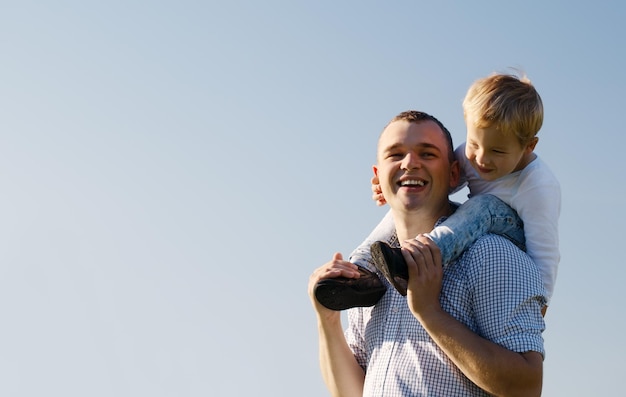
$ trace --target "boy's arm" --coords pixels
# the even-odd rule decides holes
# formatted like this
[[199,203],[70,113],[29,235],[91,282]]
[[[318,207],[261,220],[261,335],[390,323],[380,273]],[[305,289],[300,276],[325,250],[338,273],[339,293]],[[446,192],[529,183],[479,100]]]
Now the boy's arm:
[[458,192],[462,190],[463,188],[467,186],[467,178],[465,170],[467,159],[465,156],[465,143],[460,144],[454,152],[455,160],[458,162],[460,171],[459,180],[457,186],[450,191],[449,194],[453,194]]
[[[379,241],[389,242],[395,233],[395,225],[391,211],[388,211],[381,221],[358,247],[351,253],[350,258],[351,262],[367,268],[368,261],[371,259],[370,247],[374,242]],[[373,271],[375,269],[368,269]]]
[[554,289],[560,257],[559,246],[558,223],[560,212],[561,199],[560,188],[557,183],[552,184],[536,185],[529,189],[520,189],[520,193],[516,196],[514,205],[524,223],[524,234],[526,238],[526,245],[527,251],[539,268],[547,295],[548,305]]

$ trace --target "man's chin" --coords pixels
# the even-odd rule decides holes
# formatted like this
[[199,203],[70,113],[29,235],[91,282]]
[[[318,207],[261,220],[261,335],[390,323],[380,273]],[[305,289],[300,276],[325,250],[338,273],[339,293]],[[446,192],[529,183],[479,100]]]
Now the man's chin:
[[399,206],[404,211],[410,211],[419,210],[419,209],[424,207],[425,202],[421,199],[412,198],[414,199],[406,199],[402,200]]

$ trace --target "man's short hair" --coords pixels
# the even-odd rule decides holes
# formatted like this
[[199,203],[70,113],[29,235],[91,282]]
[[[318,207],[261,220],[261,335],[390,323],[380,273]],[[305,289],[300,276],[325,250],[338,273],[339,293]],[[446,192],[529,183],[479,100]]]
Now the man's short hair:
[[455,160],[453,143],[451,134],[445,126],[438,119],[431,115],[427,113],[419,111],[413,110],[409,110],[400,113],[393,118],[391,120],[385,127],[383,131],[392,123],[398,121],[404,120],[413,123],[418,123],[426,121],[431,121],[435,123],[439,126],[442,131],[445,138],[448,144],[448,157],[451,164]]

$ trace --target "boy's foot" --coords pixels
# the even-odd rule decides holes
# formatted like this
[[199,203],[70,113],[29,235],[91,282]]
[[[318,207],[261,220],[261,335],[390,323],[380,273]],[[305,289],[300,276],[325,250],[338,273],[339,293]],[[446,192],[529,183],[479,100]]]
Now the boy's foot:
[[400,248],[392,248],[386,242],[377,241],[370,246],[371,254],[374,264],[377,268],[396,289],[401,295],[406,296],[407,292],[408,278],[408,269]]
[[356,307],[366,307],[375,305],[382,297],[386,291],[386,287],[375,273],[359,266],[360,278],[352,278],[340,277],[320,280],[315,286],[314,291],[315,297],[322,305],[332,310],[338,311]]

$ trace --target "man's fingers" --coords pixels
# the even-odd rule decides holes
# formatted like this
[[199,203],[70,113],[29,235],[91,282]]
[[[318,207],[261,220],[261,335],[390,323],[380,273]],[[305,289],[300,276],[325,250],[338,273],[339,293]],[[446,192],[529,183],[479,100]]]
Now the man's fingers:
[[421,253],[415,250],[411,247],[406,247],[402,246],[401,252],[404,258],[407,265],[409,276],[409,280],[420,276],[419,275],[420,271],[418,263],[422,262],[424,258],[421,258]]
[[426,270],[431,267],[436,263],[436,259],[433,251],[432,244],[425,244],[420,241],[413,239],[407,240],[402,243],[403,249],[404,247],[417,265],[418,269],[422,268]]
[[436,243],[424,234],[420,234],[422,235],[417,236],[416,241],[417,241],[427,247],[431,255],[433,262],[433,264],[441,266],[442,265],[441,260],[442,259],[440,250]]

